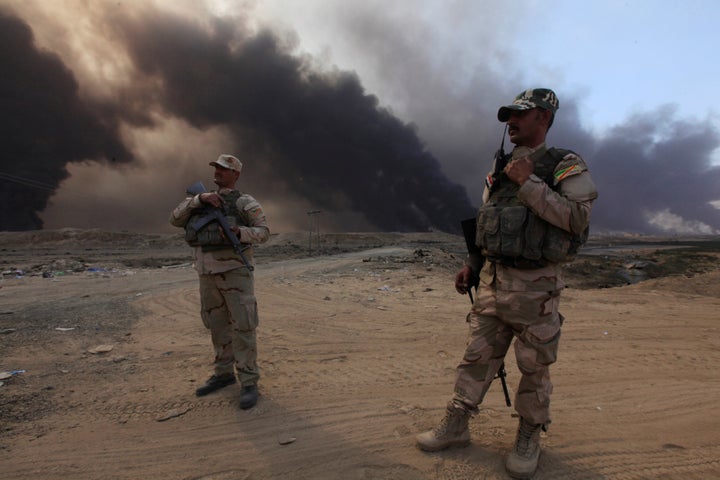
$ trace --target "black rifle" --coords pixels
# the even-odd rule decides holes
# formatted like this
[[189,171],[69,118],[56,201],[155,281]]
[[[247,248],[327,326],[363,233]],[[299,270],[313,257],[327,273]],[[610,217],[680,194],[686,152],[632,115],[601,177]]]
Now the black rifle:
[[[207,204],[203,204],[201,217],[196,220],[191,224],[191,228],[196,231],[211,222],[216,221],[218,222],[225,236],[230,242],[234,251],[241,259],[247,269],[253,272],[254,268],[246,259],[242,252],[250,246],[241,243],[236,234],[232,230],[225,215],[226,212],[219,208]],[[204,193],[208,193],[202,182],[197,182],[186,189],[187,194],[195,196]]]
[[[482,258],[480,269],[486,260],[482,255],[480,248],[475,244],[476,236],[476,218],[470,218],[462,221],[461,224],[467,248],[469,254]],[[506,380],[506,375],[505,367],[503,362],[498,370],[495,378],[500,378],[507,406],[511,407],[511,402]],[[478,289],[479,283],[479,275],[473,274],[470,279],[467,292],[470,298],[471,304],[475,304],[472,293],[472,288]]]

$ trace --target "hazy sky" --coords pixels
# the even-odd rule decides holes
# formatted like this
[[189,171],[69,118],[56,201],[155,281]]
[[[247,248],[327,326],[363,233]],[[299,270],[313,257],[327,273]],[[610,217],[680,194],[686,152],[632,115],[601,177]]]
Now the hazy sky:
[[262,202],[274,232],[307,229],[309,210],[323,210],[322,228],[336,230],[451,230],[478,205],[492,154],[500,143],[503,125],[496,121],[497,108],[528,87],[553,87],[561,103],[547,143],[575,150],[585,158],[601,193],[592,217],[592,230],[652,233],[720,233],[720,110],[713,88],[720,73],[712,48],[720,43],[714,19],[720,18],[719,1],[374,1],[307,0],[301,1],[164,1],[0,0],[0,61],[2,65],[0,124],[8,141],[0,156],[0,229],[91,227],[147,231],[171,231],[166,218],[189,184],[199,179],[211,187],[212,169],[206,164],[221,153],[236,153],[245,165],[240,187]]

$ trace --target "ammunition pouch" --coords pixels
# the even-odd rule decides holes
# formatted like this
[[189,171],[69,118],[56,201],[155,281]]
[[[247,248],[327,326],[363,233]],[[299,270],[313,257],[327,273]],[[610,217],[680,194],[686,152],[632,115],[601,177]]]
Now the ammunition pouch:
[[488,204],[479,208],[477,221],[476,244],[490,261],[495,261],[504,265],[522,269],[540,268],[549,263],[562,263],[574,259],[580,247],[587,240],[588,229],[581,235],[574,235],[544,221],[525,206],[520,205],[504,207]]
[[[222,227],[216,219],[203,224],[202,220],[209,212],[204,208],[199,208],[194,210],[185,226],[185,241],[191,246],[199,246],[203,247],[203,251],[211,251],[232,248],[231,242],[222,233]],[[238,224],[240,216],[236,203],[241,194],[240,192],[234,190],[221,195],[224,200],[225,210],[225,218],[229,226],[232,227]]]
[[[211,221],[199,227],[195,227],[198,221],[204,217],[204,211],[192,214],[185,227],[185,241],[191,246],[202,246],[204,251],[226,248],[231,248],[232,246],[228,239],[222,235],[222,229],[218,221]],[[226,217],[230,225],[235,225],[235,217]]]

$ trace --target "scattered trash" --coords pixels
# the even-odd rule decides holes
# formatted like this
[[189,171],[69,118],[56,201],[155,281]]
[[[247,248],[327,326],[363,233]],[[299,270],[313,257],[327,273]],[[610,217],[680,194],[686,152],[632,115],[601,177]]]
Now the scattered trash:
[[156,417],[155,421],[161,422],[184,415],[186,413],[192,408],[188,406],[184,406],[186,407],[181,407],[172,409]]
[[17,330],[14,328],[6,328],[1,330],[0,329],[0,334],[7,334],[15,332]]
[[136,293],[136,295],[134,296],[138,297],[143,296],[143,294],[141,291],[140,293]]
[[384,285],[384,286],[377,289],[380,291],[390,291],[391,289],[388,285]]
[[97,354],[106,353],[112,351],[114,347],[113,345],[105,344],[88,349],[87,351],[92,354]]
[[107,272],[108,270],[106,268],[102,267],[90,267],[85,270],[88,272]]
[[296,438],[286,433],[282,433],[278,435],[277,439],[279,444],[281,445],[285,445],[290,444],[296,441]]
[[71,331],[75,329],[75,327],[56,327],[55,330],[63,332]]
[[12,269],[8,270],[2,271],[2,276],[13,276],[16,278],[23,278],[23,277],[25,273],[23,270],[19,269]]
[[187,267],[192,266],[192,263],[181,263],[183,264],[178,264],[163,266],[160,267],[163,269],[184,268]]
[[12,370],[14,371],[10,371],[0,372],[0,380],[5,380],[10,378],[16,375],[21,374],[26,372],[26,370]]

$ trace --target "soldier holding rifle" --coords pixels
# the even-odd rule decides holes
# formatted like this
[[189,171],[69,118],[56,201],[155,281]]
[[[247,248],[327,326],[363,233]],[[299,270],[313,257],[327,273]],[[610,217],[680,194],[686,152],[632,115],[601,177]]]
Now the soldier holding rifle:
[[456,276],[455,287],[460,294],[467,293],[475,277],[479,275],[479,288],[468,319],[470,327],[464,358],[458,367],[453,396],[438,427],[417,436],[417,444],[422,450],[433,451],[470,444],[469,417],[474,414],[501,366],[513,339],[516,361],[522,377],[516,391],[514,406],[520,418],[515,444],[506,461],[506,470],[515,478],[529,478],[535,473],[540,453],[540,432],[550,425],[550,400],[552,389],[549,366],[556,361],[561,328],[564,318],[558,311],[560,294],[564,286],[560,265],[572,260],[587,237],[591,206],[598,195],[584,161],[573,151],[546,147],[545,138],[560,104],[553,90],[538,88],[521,92],[512,103],[498,109],[498,120],[505,123],[510,140],[516,147],[506,156],[502,148],[496,153],[493,169],[485,180],[484,203],[478,210],[476,222],[476,243],[482,255],[469,255],[466,265]]
[[253,197],[237,190],[235,186],[240,176],[242,164],[235,156],[224,154],[209,164],[215,168],[214,181],[218,187],[217,191],[207,192],[200,183],[188,189],[188,197],[173,210],[170,220],[171,224],[185,229],[185,239],[194,249],[195,267],[199,275],[202,322],[210,331],[215,354],[213,375],[195,391],[198,397],[235,383],[239,379],[241,386],[240,408],[245,409],[251,408],[257,403],[259,371],[257,364],[256,329],[258,322],[257,302],[254,293],[252,245],[267,241],[270,234],[265,215],[261,206]]

